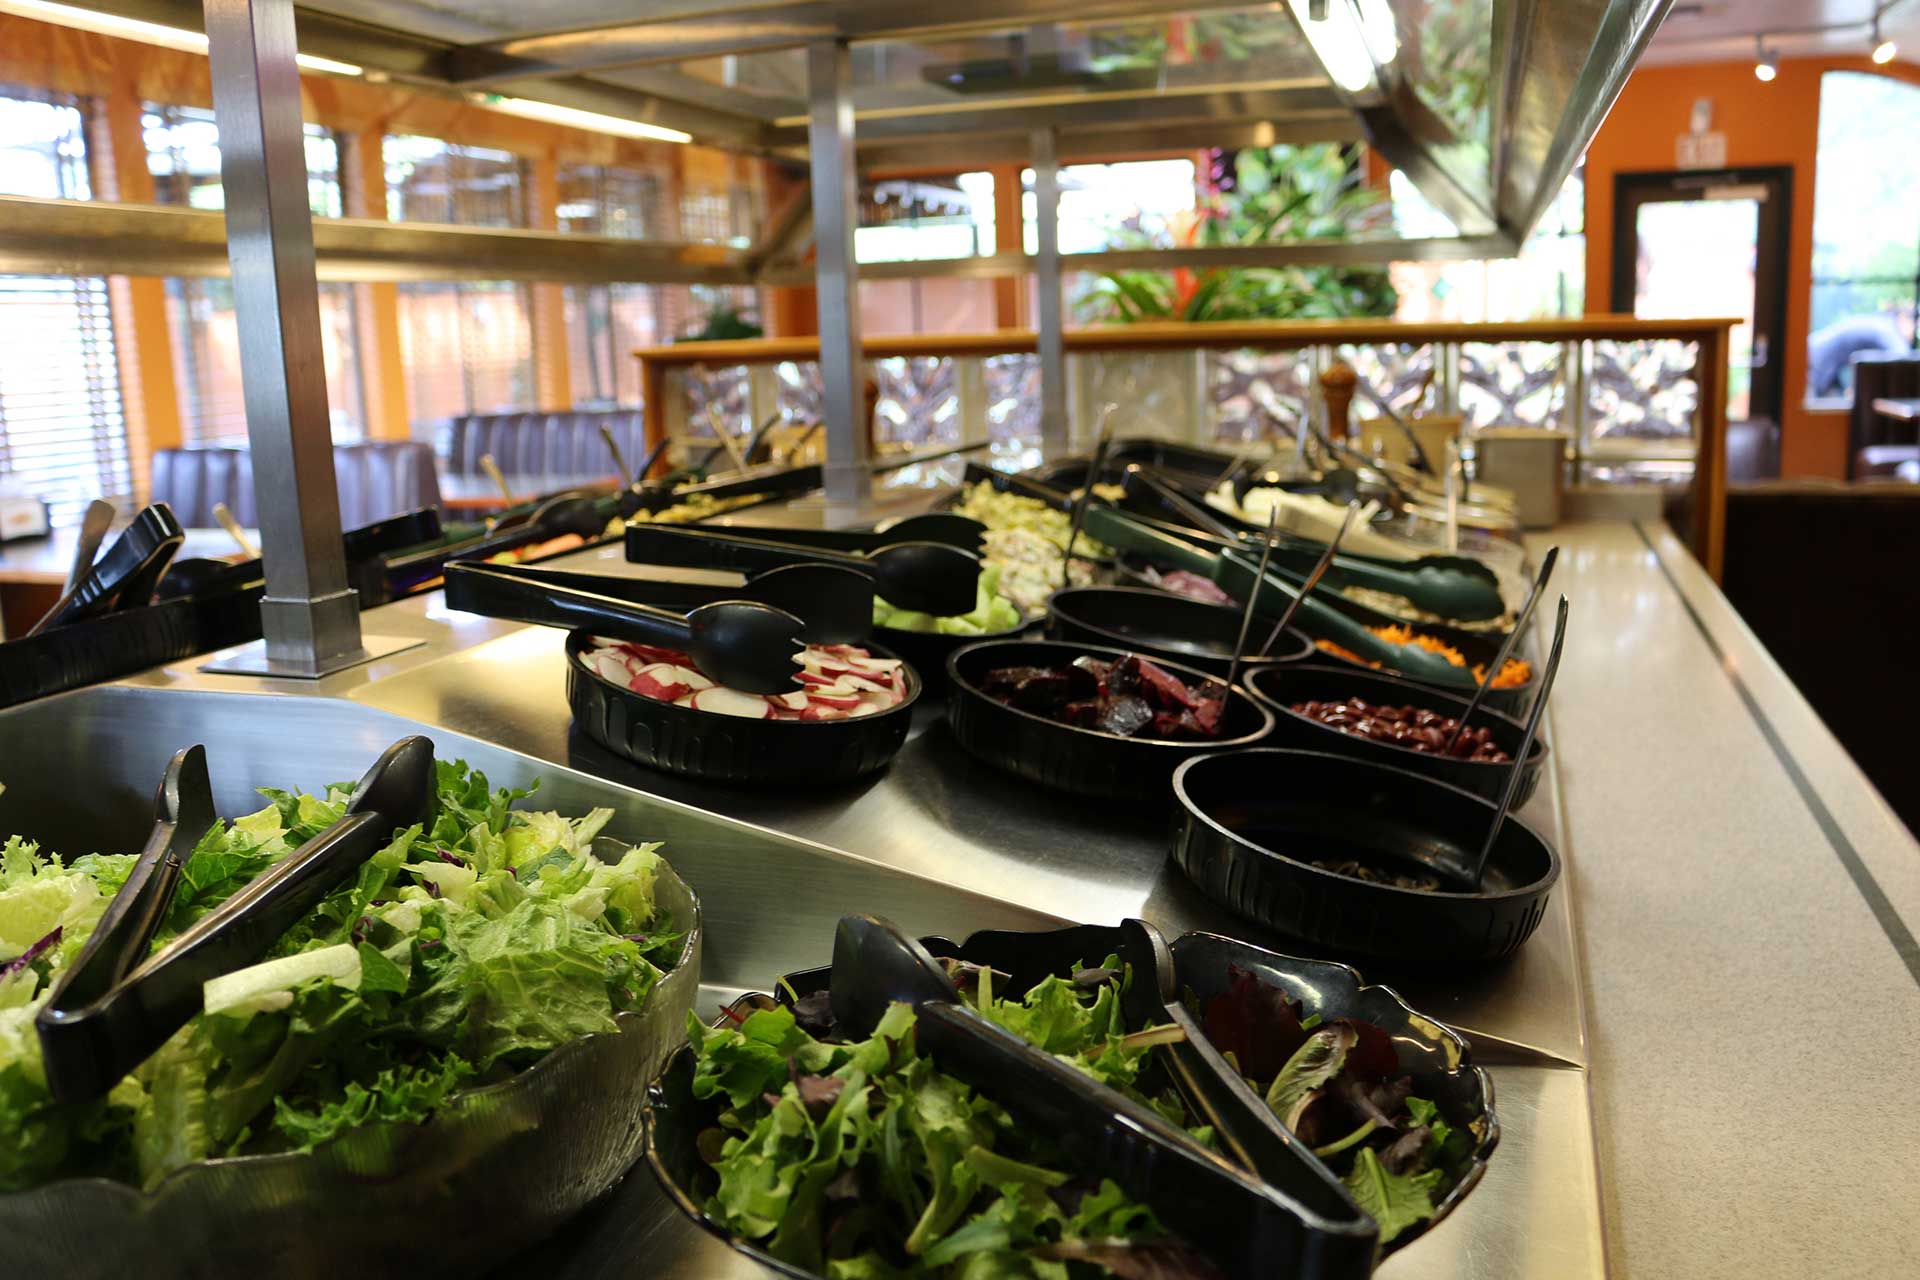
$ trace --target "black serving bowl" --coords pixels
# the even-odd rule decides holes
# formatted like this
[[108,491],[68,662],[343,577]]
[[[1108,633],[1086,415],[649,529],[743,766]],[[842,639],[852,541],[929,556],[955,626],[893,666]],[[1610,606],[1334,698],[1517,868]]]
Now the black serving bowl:
[[1242,916],[1335,955],[1426,967],[1470,965],[1502,958],[1522,946],[1538,926],[1562,866],[1553,848],[1526,824],[1509,815],[1493,848],[1480,892],[1424,891],[1362,881],[1313,866],[1309,858],[1361,857],[1386,864],[1457,865],[1470,861],[1483,843],[1497,806],[1473,794],[1410,771],[1327,753],[1261,748],[1217,754],[1187,761],[1174,773],[1173,790],[1185,813],[1174,833],[1173,859],[1206,895]]
[[[1331,753],[1418,773],[1463,789],[1497,803],[1503,795],[1512,766],[1421,752],[1406,747],[1350,734],[1290,709],[1294,704],[1311,701],[1329,702],[1358,697],[1374,705],[1415,706],[1457,719],[1468,708],[1469,700],[1402,677],[1372,670],[1355,670],[1351,664],[1296,663],[1249,672],[1246,684],[1250,692],[1273,712],[1277,723],[1267,745]],[[1474,713],[1473,726],[1488,730],[1498,746],[1512,757],[1525,734],[1523,723],[1484,706]],[[1536,791],[1548,749],[1537,735],[1524,767],[1513,807],[1524,805]]]
[[[1050,639],[1120,647],[1152,658],[1157,662],[1179,662],[1220,677],[1227,676],[1242,620],[1242,611],[1147,587],[1085,587],[1058,591],[1050,598],[1047,628]],[[1315,652],[1312,640],[1290,627],[1267,656],[1245,658],[1243,672],[1301,660]],[[1272,624],[1256,616],[1249,631],[1249,651],[1258,647],[1272,630]]]
[[[729,783],[827,784],[851,780],[886,766],[904,745],[911,723],[913,707],[924,687],[917,672],[907,664],[907,697],[892,708],[862,717],[828,721],[752,720],[661,702],[610,682],[587,667],[581,655],[592,645],[593,632],[578,628],[567,635],[567,694],[576,722],[589,737],[607,749],[639,764],[707,781]],[[876,657],[899,657],[876,643],[863,646]]]
[[[1110,661],[1126,655],[1130,650],[1076,643],[1013,640],[981,642],[956,651],[948,661],[947,717],[957,742],[976,758],[1040,784],[1083,795],[1157,805],[1165,801],[1168,779],[1181,763],[1199,755],[1253,745],[1266,737],[1273,725],[1272,714],[1238,687],[1229,690],[1221,738],[1205,741],[1177,741],[1123,736],[1061,723],[1004,704],[981,691],[981,682],[988,671],[1007,666],[1064,665],[1085,654]],[[1193,686],[1220,682],[1194,667],[1155,660],[1157,664]]]
[[[1396,1074],[1411,1077],[1414,1096],[1434,1102],[1449,1125],[1471,1136],[1469,1161],[1428,1220],[1402,1232],[1382,1248],[1382,1257],[1399,1251],[1450,1214],[1481,1180],[1501,1135],[1494,1107],[1494,1085],[1485,1070],[1471,1065],[1469,1043],[1454,1030],[1415,1011],[1390,987],[1366,984],[1356,970],[1343,964],[1282,954],[1215,934],[1190,932],[1172,943],[1176,982],[1200,1018],[1209,1000],[1230,990],[1232,969],[1246,970],[1267,985],[1277,987],[1302,1006],[1302,1017],[1316,1015],[1324,1021],[1346,1018],[1373,1024],[1388,1033],[1397,1063]],[[1269,1119],[1272,1111],[1256,1102]]]

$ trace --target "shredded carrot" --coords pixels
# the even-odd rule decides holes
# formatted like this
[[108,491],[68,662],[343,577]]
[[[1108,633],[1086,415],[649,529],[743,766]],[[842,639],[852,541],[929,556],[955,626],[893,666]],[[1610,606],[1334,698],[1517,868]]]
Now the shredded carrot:
[[[1440,655],[1456,666],[1468,666],[1465,657],[1457,650],[1437,638],[1419,633],[1403,625],[1369,627],[1372,633],[1389,643],[1397,645],[1415,645]],[[1522,686],[1532,678],[1530,663],[1509,657],[1492,687],[1503,688]],[[1325,640],[1316,640],[1316,645],[1320,650],[1367,667],[1379,669],[1382,664],[1364,659],[1348,650]],[[1478,664],[1472,667],[1473,678],[1480,680],[1485,678],[1485,664]]]

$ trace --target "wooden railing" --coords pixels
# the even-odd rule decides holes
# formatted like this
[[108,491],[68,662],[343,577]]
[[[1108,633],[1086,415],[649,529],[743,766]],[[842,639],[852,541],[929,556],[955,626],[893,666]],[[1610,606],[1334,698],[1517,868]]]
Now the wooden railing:
[[[1582,355],[1595,343],[1692,343],[1695,356],[1681,375],[1693,381],[1692,437],[1679,455],[1693,458],[1693,496],[1690,541],[1701,562],[1718,578],[1722,555],[1729,362],[1730,319],[1654,320],[1604,315],[1577,318],[1476,324],[1358,320],[1198,324],[1164,323],[1068,330],[1062,340],[1068,357],[1139,353],[1143,357],[1181,351],[1303,351],[1345,347],[1410,349],[1431,346],[1452,352],[1476,344],[1564,344],[1573,355],[1562,401],[1575,426],[1590,426],[1590,393],[1584,382],[1590,361]],[[649,444],[667,437],[677,406],[668,375],[817,360],[818,339],[803,337],[673,344],[638,350]],[[869,362],[899,357],[949,357],[961,362],[1036,351],[1036,334],[1028,328],[969,333],[869,337],[862,346]],[[1582,459],[1594,465],[1634,455],[1630,450]],[[1589,433],[1578,429],[1575,436],[1584,443]]]

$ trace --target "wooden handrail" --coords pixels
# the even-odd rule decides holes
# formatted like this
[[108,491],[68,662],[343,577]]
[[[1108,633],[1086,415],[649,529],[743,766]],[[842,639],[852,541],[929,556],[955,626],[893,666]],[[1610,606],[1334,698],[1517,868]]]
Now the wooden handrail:
[[[1224,323],[1152,323],[1069,329],[1062,336],[1066,353],[1189,350],[1291,349],[1338,345],[1680,340],[1700,343],[1700,355],[1694,372],[1700,395],[1691,542],[1695,554],[1716,580],[1720,578],[1724,530],[1728,370],[1731,328],[1742,321],[1732,318],[1644,319],[1623,315],[1592,315],[1579,317],[1484,323],[1408,323],[1386,320],[1327,320]],[[679,343],[638,349],[649,447],[667,435],[665,388],[667,371],[698,366],[719,368],[816,359],[820,351],[817,336]],[[1005,329],[975,333],[868,336],[861,346],[866,359],[901,357],[972,357],[1035,352],[1038,338],[1033,329]]]

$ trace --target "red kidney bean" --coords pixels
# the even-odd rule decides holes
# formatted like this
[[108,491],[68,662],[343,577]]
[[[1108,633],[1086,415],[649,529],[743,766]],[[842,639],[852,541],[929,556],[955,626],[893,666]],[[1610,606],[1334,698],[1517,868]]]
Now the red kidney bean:
[[[1375,706],[1355,697],[1335,702],[1310,701],[1293,704],[1290,710],[1342,732],[1428,754],[1440,754],[1458,722],[1426,708]],[[1454,758],[1498,764],[1510,763],[1510,756],[1498,746],[1488,728],[1471,725],[1462,732],[1449,755]]]

